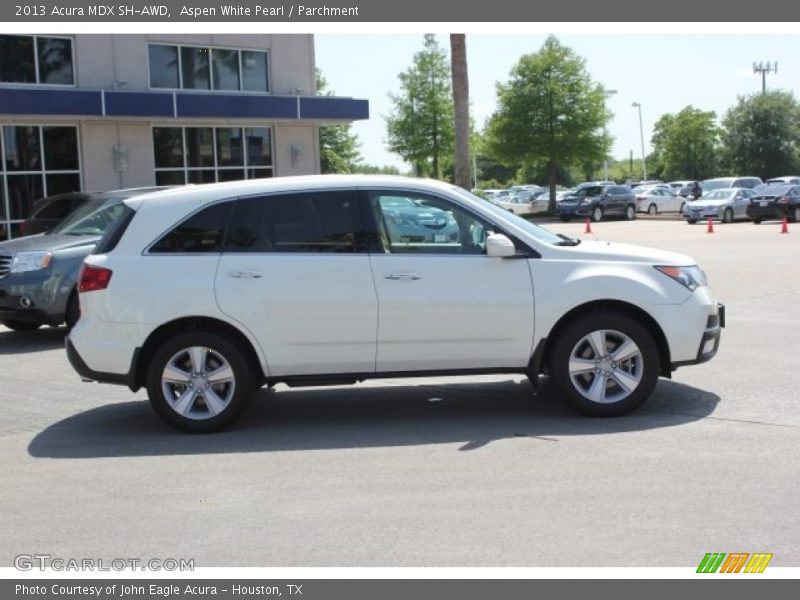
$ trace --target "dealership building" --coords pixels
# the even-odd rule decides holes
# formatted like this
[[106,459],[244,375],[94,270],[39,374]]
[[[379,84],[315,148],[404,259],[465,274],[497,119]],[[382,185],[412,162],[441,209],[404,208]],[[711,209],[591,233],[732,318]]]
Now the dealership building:
[[0,39],[0,239],[12,238],[38,198],[70,191],[181,184],[318,173],[320,169],[319,126],[369,118],[368,101],[344,97],[315,96],[314,40],[312,35],[46,35],[3,35]]

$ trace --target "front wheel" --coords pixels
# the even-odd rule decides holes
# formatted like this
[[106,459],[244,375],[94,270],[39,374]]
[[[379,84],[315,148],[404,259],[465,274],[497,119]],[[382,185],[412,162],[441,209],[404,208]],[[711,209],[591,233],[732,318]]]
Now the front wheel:
[[695,219],[687,219],[687,223],[690,224],[694,224],[698,221]]
[[148,368],[147,389],[151,405],[160,417],[175,428],[192,433],[203,433],[221,430],[228,426],[240,416],[254,390],[254,378],[244,351],[236,344],[216,333],[199,331],[176,335],[165,342],[156,351]]
[[800,222],[800,207],[795,207],[792,212],[790,219],[793,222]]
[[629,204],[626,208],[625,215],[625,219],[629,221],[635,219],[636,217],[636,210],[634,206]]
[[723,213],[722,220],[723,223],[729,224],[733,222],[734,218],[732,209],[728,208],[726,208]]
[[562,222],[568,222],[572,219],[570,217],[563,215],[562,215],[559,217]]
[[658,214],[658,210],[656,205],[655,204],[651,204],[648,208],[648,214],[652,215],[656,215]]
[[38,329],[41,325],[40,323],[28,322],[24,321],[12,320],[4,320],[0,322],[0,323],[10,329],[17,332],[32,331]]
[[598,206],[593,209],[592,214],[592,221],[597,222],[601,221],[603,218],[603,208],[599,206]]
[[761,219],[753,219],[753,224],[758,225],[760,225],[762,221]]
[[560,332],[549,362],[549,371],[559,392],[570,405],[588,415],[602,417],[619,416],[629,413],[641,405],[651,394],[657,382],[659,370],[659,354],[652,334],[637,321],[623,314],[608,312],[580,317]]

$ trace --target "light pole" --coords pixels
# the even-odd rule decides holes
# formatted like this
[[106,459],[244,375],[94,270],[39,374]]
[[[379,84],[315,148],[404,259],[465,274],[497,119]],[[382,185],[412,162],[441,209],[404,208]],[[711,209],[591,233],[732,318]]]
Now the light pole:
[[646,158],[645,153],[645,149],[643,129],[642,112],[641,107],[641,103],[637,102],[633,102],[631,106],[638,109],[640,129],[641,149],[642,153],[643,167],[643,181],[647,181]]
[[[608,181],[608,154],[607,149],[604,153],[604,181]],[[616,94],[617,90],[604,89],[603,92],[606,99]],[[607,131],[606,124],[604,124],[603,132],[604,136],[604,143],[607,136]]]

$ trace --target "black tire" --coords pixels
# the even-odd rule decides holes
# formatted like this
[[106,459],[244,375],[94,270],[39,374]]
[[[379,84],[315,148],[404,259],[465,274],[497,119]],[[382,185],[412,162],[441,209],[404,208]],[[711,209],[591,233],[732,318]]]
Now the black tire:
[[4,320],[0,321],[4,326],[11,330],[19,332],[32,331],[38,329],[41,325],[41,323],[30,322],[14,320]]
[[687,219],[687,223],[690,224],[694,224],[698,221],[695,219]]
[[636,209],[634,205],[628,205],[625,210],[625,220],[632,221],[630,220],[635,220],[636,216]]
[[656,205],[655,204],[651,204],[648,208],[648,214],[653,215],[657,215],[658,213],[658,209]]
[[[255,378],[244,350],[237,344],[214,332],[197,331],[175,335],[167,340],[156,350],[148,367],[147,380],[148,395],[152,407],[165,422],[179,430],[191,433],[207,433],[221,430],[232,424],[242,413],[255,389]],[[230,395],[223,409],[212,416],[199,379],[193,379],[193,383],[182,384],[162,382],[162,375],[167,364],[190,348],[204,348],[203,369],[220,363],[214,359],[221,357],[232,370],[232,383],[219,384],[213,391],[219,395]],[[188,392],[189,385],[197,385],[197,390],[187,405],[192,417],[179,414],[166,397],[164,386],[175,385],[177,389],[169,391],[176,395],[180,393],[181,386]],[[190,362],[186,368],[194,370]],[[178,404],[178,400],[173,397],[174,404]]]
[[568,222],[572,219],[570,217],[561,215],[563,216],[561,216],[559,217],[562,222]]
[[597,206],[593,208],[591,215],[591,220],[594,222],[598,222],[602,221],[604,215],[604,211],[601,206]]
[[721,221],[721,222],[727,224],[733,223],[734,218],[733,217],[733,212],[731,208],[727,208],[723,211],[723,215]]
[[[571,406],[587,415],[598,417],[620,416],[629,413],[644,403],[651,394],[657,382],[660,370],[658,349],[652,335],[647,328],[632,318],[617,312],[604,312],[596,314],[588,314],[578,318],[559,332],[555,345],[550,355],[549,372],[559,393]],[[574,383],[569,371],[571,353],[585,347],[592,348],[582,341],[589,334],[601,330],[610,330],[606,344],[620,338],[616,334],[626,336],[635,343],[640,354],[626,363],[622,370],[631,369],[640,375],[635,387],[623,397],[624,389],[614,380],[601,380],[604,398],[607,391],[619,390],[620,399],[604,403],[594,401],[584,396],[576,386],[585,384],[589,390],[596,377],[603,376],[594,371],[576,376],[578,383]],[[593,355],[589,348],[589,355],[584,359],[592,361]]]
[[80,318],[80,309],[77,291],[73,291],[70,296],[67,305],[65,316],[65,323],[67,331],[70,332]]
[[760,225],[762,221],[761,219],[753,219],[753,224],[758,225]]
[[683,214],[684,210],[685,204],[686,203],[682,202],[679,209],[679,213],[682,214]]
[[797,207],[797,206],[793,208],[792,213],[790,217],[790,221],[794,223],[799,222],[800,222],[800,207]]

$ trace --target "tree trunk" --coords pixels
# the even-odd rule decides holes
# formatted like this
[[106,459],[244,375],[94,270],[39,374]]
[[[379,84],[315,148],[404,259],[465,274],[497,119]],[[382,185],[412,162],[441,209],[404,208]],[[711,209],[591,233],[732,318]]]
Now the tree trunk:
[[548,183],[549,185],[549,197],[548,210],[554,213],[556,208],[556,190],[558,170],[557,164],[552,159],[549,163]]
[[452,88],[453,93],[455,120],[455,133],[454,184],[467,190],[472,188],[470,177],[469,119],[469,89],[465,38],[465,34],[450,34],[451,56]]

